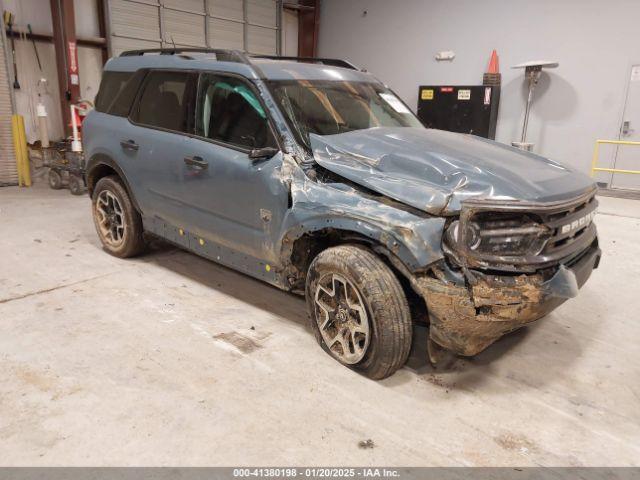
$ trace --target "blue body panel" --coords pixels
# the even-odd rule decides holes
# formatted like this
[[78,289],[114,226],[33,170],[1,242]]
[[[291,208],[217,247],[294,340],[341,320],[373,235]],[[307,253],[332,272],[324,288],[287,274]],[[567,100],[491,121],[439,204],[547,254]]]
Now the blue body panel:
[[[356,70],[286,61],[252,59],[251,65],[240,62],[218,61],[210,55],[147,55],[118,57],[107,62],[105,71],[134,71],[147,68],[211,71],[241,75],[254,85],[266,107],[282,151],[268,160],[252,161],[247,152],[198,137],[135,125],[130,119],[93,111],[83,123],[88,171],[101,164],[117,166],[141,214],[146,229],[192,251],[284,288],[289,288],[286,277],[291,265],[291,245],[305,234],[330,229],[351,232],[368,239],[399,260],[411,273],[443,259],[442,239],[447,217],[458,213],[464,200],[473,197],[548,201],[574,195],[593,187],[591,181],[559,164],[511,149],[495,142],[459,135],[413,128],[371,129],[324,137],[312,136],[313,157],[298,144],[266,86],[265,80],[334,80],[378,82],[373,76]],[[307,172],[318,164],[347,181],[320,181]],[[199,156],[208,164],[204,169],[186,165],[183,158]],[[134,141],[139,147],[136,151],[121,147],[121,142]],[[370,195],[371,191],[381,194],[386,200]]]

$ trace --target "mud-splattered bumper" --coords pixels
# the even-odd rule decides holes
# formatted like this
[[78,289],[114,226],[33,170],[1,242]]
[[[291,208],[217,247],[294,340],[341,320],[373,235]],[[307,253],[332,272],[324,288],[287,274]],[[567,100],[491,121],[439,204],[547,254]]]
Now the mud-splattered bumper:
[[477,354],[505,334],[546,315],[576,293],[578,289],[587,281],[593,269],[597,267],[602,253],[595,243],[576,261],[566,266],[561,266],[553,276],[545,279],[543,273],[514,276],[499,276],[476,273],[477,282],[471,287],[444,282],[437,279],[425,277],[415,279],[428,305],[430,323],[430,338],[439,345],[460,355],[469,356]]

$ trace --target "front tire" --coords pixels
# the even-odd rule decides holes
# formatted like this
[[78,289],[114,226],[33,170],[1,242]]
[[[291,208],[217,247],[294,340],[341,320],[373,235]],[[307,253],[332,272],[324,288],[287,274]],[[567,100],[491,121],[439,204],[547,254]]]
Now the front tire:
[[143,236],[143,228],[141,216],[134,207],[125,188],[116,176],[102,177],[97,183],[92,196],[92,207],[94,223],[99,237],[106,251],[116,257],[125,258],[136,256],[142,252],[146,246]]
[[324,350],[341,363],[373,379],[384,379],[403,366],[407,359],[411,345],[412,327],[410,312],[406,297],[396,276],[382,260],[366,248],[354,245],[343,245],[325,250],[316,257],[309,268],[306,285],[306,298],[312,327],[318,341]]

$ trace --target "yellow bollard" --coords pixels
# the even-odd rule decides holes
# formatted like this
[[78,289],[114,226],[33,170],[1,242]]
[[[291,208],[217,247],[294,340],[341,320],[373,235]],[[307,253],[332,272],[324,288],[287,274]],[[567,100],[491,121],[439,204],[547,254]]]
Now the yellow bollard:
[[16,114],[12,116],[12,128],[18,173],[19,185],[30,187],[31,185],[30,169],[27,145],[24,124],[24,120],[22,116]]
[[19,119],[19,115],[12,115],[12,131],[14,143],[14,147],[18,174],[18,182],[19,186],[24,186],[24,179],[22,161],[21,147],[20,140],[20,134],[18,125]]
[[20,147],[19,137],[18,120],[18,115],[12,115],[12,132],[14,144],[14,148],[16,160],[17,171],[18,175],[18,185],[23,186],[22,164],[21,160]]
[[28,187],[32,186],[30,171],[30,165],[28,149],[24,124],[24,119],[21,115],[18,122],[18,126],[20,135],[20,142],[22,150],[22,157],[23,177],[24,185]]

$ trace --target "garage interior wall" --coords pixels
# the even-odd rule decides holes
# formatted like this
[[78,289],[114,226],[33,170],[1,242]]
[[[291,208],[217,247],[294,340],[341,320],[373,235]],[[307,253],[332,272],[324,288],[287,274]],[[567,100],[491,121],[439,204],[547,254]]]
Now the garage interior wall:
[[[18,183],[18,176],[12,132],[12,116],[14,111],[13,102],[11,95],[11,81],[9,71],[9,57],[3,54],[0,60],[0,163],[0,186],[10,185],[14,185]],[[0,52],[7,53],[8,49],[4,49],[6,39],[5,35],[0,35]]]
[[134,49],[170,47],[174,45],[182,47],[206,47],[244,50],[251,53],[277,55],[280,51],[279,34],[280,30],[281,4],[274,0],[108,0],[108,15],[110,28],[112,55],[119,55],[122,51]]
[[[507,143],[518,139],[523,119],[526,87],[522,70],[511,70],[512,65],[531,60],[556,60],[561,64],[558,69],[544,71],[536,92],[529,125],[527,140],[536,144],[535,151],[585,172],[589,171],[595,139],[618,139],[631,65],[640,62],[640,42],[630,39],[637,39],[640,16],[640,2],[636,0],[612,0],[606,3],[594,0],[515,0],[508,2],[501,0],[429,0],[404,0],[400,3],[381,0],[322,0],[318,56],[345,58],[371,72],[397,92],[412,109],[416,110],[419,84],[452,85],[481,84],[493,48],[499,52],[502,88],[496,140]],[[602,165],[612,166],[614,147],[603,145],[601,155]],[[452,50],[457,54],[453,62],[437,62],[433,57],[442,50]]]
[[[17,112],[24,116],[27,141],[31,143],[37,139],[37,126],[36,107],[39,98],[45,106],[48,113],[48,123],[49,135],[52,140],[61,139],[64,135],[56,69],[55,49],[52,42],[36,41],[38,51],[43,71],[39,71],[32,41],[25,39],[15,39],[15,45],[17,66],[20,89],[14,89]],[[3,8],[15,14],[14,27],[15,31],[26,31],[29,23],[34,33],[52,35],[53,31],[50,0],[3,0]],[[98,90],[102,68],[101,48],[78,46],[78,63],[81,98],[93,101]],[[99,37],[97,0],[74,0],[76,35],[80,37]],[[39,83],[41,78],[46,78],[46,84]]]
[[[277,54],[280,50],[281,13],[282,9],[280,2],[271,0],[107,0],[107,18],[111,44],[111,56],[128,49],[171,47],[175,41],[176,46],[238,49],[261,54]],[[20,89],[14,90],[17,112],[24,116],[27,141],[34,142],[37,138],[36,104],[41,100],[48,112],[49,136],[53,140],[62,138],[64,134],[61,112],[55,54],[53,42],[36,41],[43,72],[39,71],[32,43],[26,39],[16,39],[15,46]],[[52,35],[50,0],[2,0],[3,8],[14,13],[14,29],[26,31],[29,23],[34,33]],[[78,57],[81,98],[93,101],[98,90],[102,71],[101,49],[96,47],[78,46]],[[97,0],[74,0],[76,34],[80,38],[95,38],[100,36],[99,27],[98,4]],[[289,33],[287,43],[290,49],[294,38],[297,49],[297,24],[289,15],[286,28]],[[39,82],[44,77],[47,83]]]

